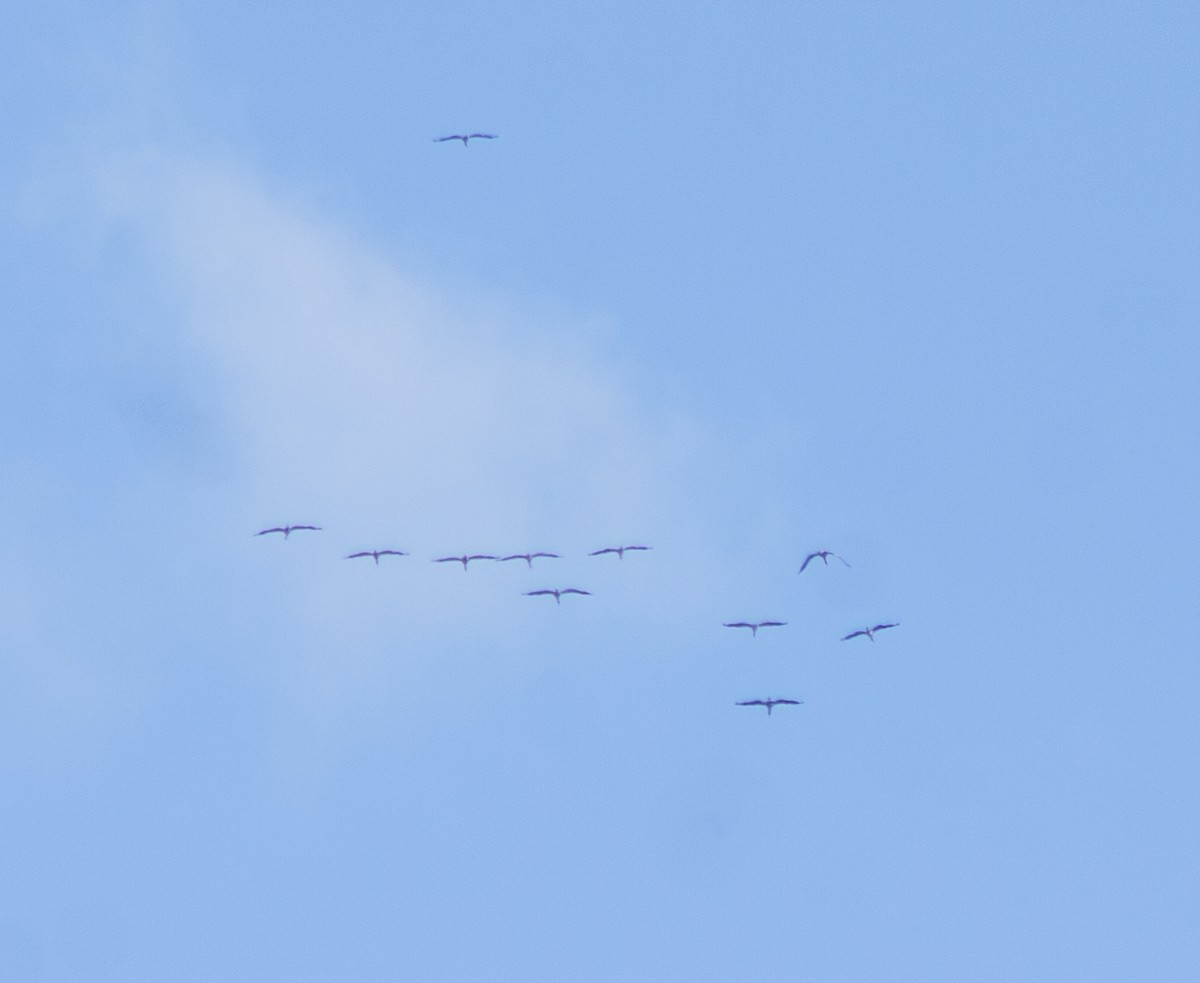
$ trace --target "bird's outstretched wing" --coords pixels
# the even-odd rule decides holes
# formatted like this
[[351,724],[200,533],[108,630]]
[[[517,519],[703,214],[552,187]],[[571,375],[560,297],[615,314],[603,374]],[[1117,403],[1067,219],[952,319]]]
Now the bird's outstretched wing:
[[776,699],[771,702],[776,704],[795,705],[800,705],[804,702],[802,701],[787,699]]
[[530,555],[534,558],[542,557],[549,558],[560,558],[560,554],[555,554],[551,552],[536,552]]
[[439,138],[434,138],[433,142],[444,142],[454,140],[463,140],[465,135],[449,135]]
[[757,628],[765,627],[784,626],[788,623],[783,622],[773,621],[765,621],[758,623]]
[[744,701],[739,701],[734,705],[743,706],[766,706],[767,702],[756,698],[756,700]]
[[548,595],[552,596],[556,594],[555,590],[545,589],[526,592],[524,592],[524,596],[544,596]]
[[285,533],[285,529],[281,527],[272,527],[274,528],[264,529],[254,534],[255,536],[259,536],[272,533]]
[[738,622],[736,623],[723,623],[723,626],[737,628],[750,628],[752,629],[757,628],[757,625],[743,622]]
[[468,138],[475,138],[492,139],[497,138],[498,135],[493,134],[477,133],[472,133],[468,135]]
[[[377,554],[381,556],[386,555],[406,556],[410,554],[403,551],[391,550],[380,550]],[[368,553],[363,555],[369,555]]]
[[625,546],[623,549],[626,551],[646,551],[651,549],[651,547],[643,545],[633,545],[629,546]]
[[587,555],[594,556],[601,555],[611,553],[617,553],[620,551],[616,548],[605,548],[595,551],[591,552]]
[[811,553],[805,558],[799,571],[799,573],[803,573],[806,568],[813,559],[818,557],[820,555],[817,553]]
[[838,559],[845,565],[850,569],[851,565],[844,558],[837,554],[831,553],[830,555],[834,556]]
[[441,563],[448,562],[463,562],[463,557],[450,556],[435,559],[431,562]]
[[572,588],[569,588],[560,590],[559,594],[569,594],[588,595],[590,596],[591,592],[584,590]]
[[874,626],[871,630],[872,632],[894,627],[898,627],[899,623],[890,623],[886,624],[878,624]]
[[344,558],[351,559],[349,558],[371,557],[375,555],[370,552],[359,552],[352,554],[348,555]]
[[506,556],[498,558],[498,562],[502,562],[520,559],[530,560],[530,555],[522,554],[518,554],[516,555]]
[[320,531],[322,527],[318,527],[311,525],[295,525],[290,527],[291,531],[303,530],[307,530]]
[[841,640],[849,640],[861,636],[865,636],[869,633],[865,630],[857,630],[845,636],[843,636]]
[[496,560],[497,557],[490,555],[484,555],[479,554],[475,555],[471,555],[467,557],[467,560]]

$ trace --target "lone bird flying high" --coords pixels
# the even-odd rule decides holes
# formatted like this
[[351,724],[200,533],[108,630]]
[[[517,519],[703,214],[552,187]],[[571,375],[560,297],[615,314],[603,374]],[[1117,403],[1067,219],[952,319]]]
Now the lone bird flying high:
[[736,705],[741,706],[765,706],[767,710],[767,714],[771,716],[771,711],[774,705],[799,705],[805,702],[788,699],[777,699],[769,698],[765,700],[754,700],[737,702]]
[[455,140],[461,140],[464,146],[467,146],[470,139],[495,139],[498,135],[482,133],[472,133],[470,134],[458,134],[450,135],[439,138],[434,138],[434,142],[443,142]]
[[784,626],[788,623],[775,621],[764,621],[756,623],[739,622],[735,623],[723,623],[723,626],[734,628],[749,628],[752,633],[752,637],[756,637],[757,629],[764,627]]
[[833,552],[828,550],[818,550],[808,555],[803,562],[801,567],[798,573],[802,573],[813,559],[818,558],[822,559],[825,565],[828,566],[828,557],[832,556],[838,559],[848,567],[851,567],[844,558]]
[[464,555],[462,556],[450,556],[436,559],[432,562],[440,563],[451,562],[460,562],[463,566],[464,572],[466,572],[470,561],[477,560],[496,560],[497,558],[492,555]]
[[303,530],[309,530],[318,531],[322,528],[311,525],[286,525],[282,527],[273,527],[259,531],[254,535],[259,536],[274,533],[282,533],[286,541],[292,531]]
[[873,642],[873,635],[878,631],[898,626],[899,623],[889,623],[885,624],[877,624],[873,626],[854,631],[840,640],[849,640],[861,636],[866,636],[869,640]]
[[408,556],[406,552],[387,549],[381,550],[363,551],[348,555],[345,558],[349,559],[354,558],[373,557],[376,565],[379,565],[379,557],[387,555],[402,556]]
[[554,596],[557,605],[560,603],[560,596],[568,594],[586,595],[590,596],[591,592],[573,588],[568,588],[564,589],[545,589],[527,592],[524,592],[524,596]]
[[643,551],[650,550],[651,547],[640,545],[631,545],[618,547],[600,549],[589,553],[588,556],[596,556],[606,554],[616,554],[618,558],[623,560],[623,554],[627,551]]
[[535,553],[517,554],[498,558],[500,562],[509,561],[519,559],[524,559],[531,570],[532,566],[532,559],[541,557],[550,558],[560,558],[558,554],[547,552],[533,552]]

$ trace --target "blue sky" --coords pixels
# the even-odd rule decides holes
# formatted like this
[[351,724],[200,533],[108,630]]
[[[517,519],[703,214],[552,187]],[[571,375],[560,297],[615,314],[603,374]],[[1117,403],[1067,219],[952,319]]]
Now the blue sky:
[[[1,74],[5,358],[0,361],[0,504],[6,517],[0,577],[0,772],[5,792],[0,877],[0,975],[7,980],[799,980],[1184,980],[1198,973],[1197,571],[1197,81],[1192,4],[831,4],[670,5],[109,3],[47,2],[17,9]],[[450,552],[562,552],[540,567],[432,565]],[[324,531],[284,542],[251,534],[281,522],[315,522]],[[789,623],[754,640],[721,622],[768,617]],[[571,584],[594,592],[556,605],[522,591]],[[851,562],[795,573],[805,553],[824,546]],[[377,568],[341,557],[371,547],[411,552]],[[878,619],[902,623],[872,644],[839,636]],[[805,700],[767,716],[734,702],[771,695]],[[622,540],[655,546],[621,561],[585,553]],[[464,128],[501,134],[467,148],[431,139]]]

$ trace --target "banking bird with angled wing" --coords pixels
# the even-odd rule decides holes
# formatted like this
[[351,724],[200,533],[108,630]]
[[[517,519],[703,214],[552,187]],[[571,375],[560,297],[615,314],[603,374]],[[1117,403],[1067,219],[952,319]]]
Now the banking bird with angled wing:
[[828,550],[820,550],[809,554],[802,563],[799,573],[803,572],[813,559],[818,558],[822,559],[825,565],[828,566],[828,557],[832,556],[838,559],[849,568],[851,566],[844,558],[833,552]]
[[873,626],[857,630],[843,637],[841,640],[849,640],[857,637],[864,636],[873,642],[875,633],[885,629],[897,627],[900,623],[888,623],[884,624],[877,624]]

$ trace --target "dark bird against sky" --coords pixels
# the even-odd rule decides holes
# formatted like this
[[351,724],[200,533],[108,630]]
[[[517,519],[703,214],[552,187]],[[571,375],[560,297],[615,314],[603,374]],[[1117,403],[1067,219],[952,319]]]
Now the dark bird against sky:
[[766,707],[769,716],[774,705],[801,705],[803,701],[787,699],[775,699],[769,698],[765,700],[754,700],[737,702],[736,705],[741,706],[762,706]]
[[378,565],[380,556],[392,555],[395,556],[407,556],[407,553],[400,551],[386,549],[382,550],[363,551],[348,555],[344,558],[350,559],[352,558],[373,557],[376,565]]
[[322,528],[311,525],[286,525],[282,527],[273,527],[259,531],[254,535],[259,536],[274,533],[282,533],[286,541],[292,531],[303,530],[311,530],[318,531]]
[[470,139],[495,139],[498,135],[482,133],[473,133],[469,134],[458,134],[450,135],[439,138],[434,138],[434,142],[444,142],[448,141],[459,140],[463,142],[464,146],[467,146]]
[[432,562],[440,563],[453,562],[460,562],[463,566],[464,572],[466,572],[470,561],[479,560],[496,560],[497,558],[492,555],[480,555],[449,556],[436,559]]
[[510,560],[522,559],[526,561],[529,568],[532,568],[532,559],[541,557],[550,558],[560,558],[558,554],[547,552],[533,552],[535,553],[517,554],[499,558],[499,562],[512,561]]
[[629,551],[645,551],[651,549],[651,547],[640,545],[629,545],[631,546],[614,547],[606,548],[591,552],[587,555],[596,556],[606,554],[616,554],[619,559],[623,559],[624,552]]
[[567,588],[565,589],[547,589],[525,592],[525,596],[554,596],[556,603],[560,603],[560,597],[567,594],[588,595],[590,596],[591,592],[573,588]]
[[753,637],[756,637],[757,629],[764,627],[784,626],[788,623],[775,621],[764,621],[756,623],[739,622],[735,623],[724,623],[723,626],[734,628],[750,628]]
[[825,565],[828,566],[828,557],[832,556],[838,559],[848,567],[850,566],[846,560],[837,554],[827,550],[820,550],[809,554],[804,560],[800,569],[798,572],[802,573],[813,559],[818,558],[822,559]]
[[869,640],[873,642],[873,636],[878,631],[890,628],[897,627],[899,623],[889,623],[885,624],[877,624],[873,626],[857,630],[843,637],[842,640],[849,640],[861,636],[866,636]]

